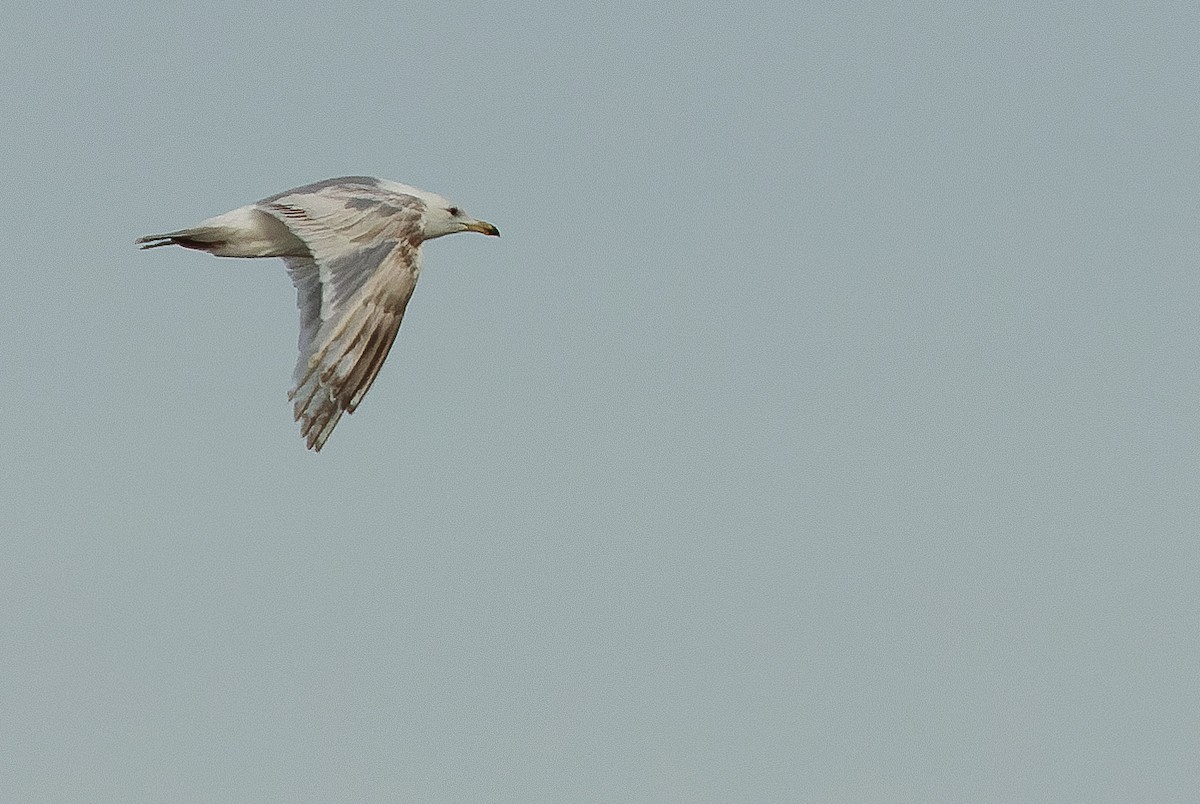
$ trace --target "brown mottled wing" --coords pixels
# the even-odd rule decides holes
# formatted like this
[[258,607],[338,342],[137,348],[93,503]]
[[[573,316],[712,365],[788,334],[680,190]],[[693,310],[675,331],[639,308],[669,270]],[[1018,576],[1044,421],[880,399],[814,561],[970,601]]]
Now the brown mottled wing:
[[419,274],[420,244],[424,207],[418,199],[365,186],[330,185],[311,193],[302,191],[261,202],[258,207],[281,221],[310,248],[312,256],[284,258],[297,291],[301,316],[298,360],[289,397],[294,403],[294,414],[309,448],[320,451],[343,413],[354,411],[374,381],[394,341]]

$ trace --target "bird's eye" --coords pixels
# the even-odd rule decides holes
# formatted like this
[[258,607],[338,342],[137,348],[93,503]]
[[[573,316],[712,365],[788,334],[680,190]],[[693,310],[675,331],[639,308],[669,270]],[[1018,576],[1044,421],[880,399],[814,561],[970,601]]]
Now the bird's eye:
[[461,215],[461,210],[457,207],[451,207],[446,211],[453,217],[457,217]]

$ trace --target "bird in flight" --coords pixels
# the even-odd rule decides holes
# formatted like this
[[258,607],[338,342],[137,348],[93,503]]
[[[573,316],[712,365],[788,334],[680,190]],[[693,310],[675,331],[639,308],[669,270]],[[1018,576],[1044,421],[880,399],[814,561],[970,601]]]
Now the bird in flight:
[[441,196],[388,180],[370,177],[341,177],[298,187],[206,220],[191,228],[136,239],[142,249],[176,245],[224,257],[282,257],[297,292],[300,315],[299,356],[289,397],[308,448],[319,452],[344,412],[353,413],[373,383],[393,343],[419,274],[422,242],[446,235],[468,231],[498,237],[496,226],[473,218]]

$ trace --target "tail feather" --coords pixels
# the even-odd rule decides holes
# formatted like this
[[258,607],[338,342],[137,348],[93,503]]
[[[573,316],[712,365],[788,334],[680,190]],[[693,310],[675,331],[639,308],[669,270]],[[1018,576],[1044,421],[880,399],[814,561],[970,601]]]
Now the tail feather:
[[137,238],[134,242],[140,246],[142,250],[165,246],[174,245],[174,235],[148,235]]
[[134,242],[143,250],[172,245],[178,245],[185,248],[211,252],[226,244],[227,233],[215,227],[195,227],[165,234],[149,235],[137,238]]

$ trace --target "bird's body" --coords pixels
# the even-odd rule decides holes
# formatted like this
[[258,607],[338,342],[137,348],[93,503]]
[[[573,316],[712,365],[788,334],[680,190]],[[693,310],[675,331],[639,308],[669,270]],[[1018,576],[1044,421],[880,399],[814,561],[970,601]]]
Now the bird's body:
[[389,180],[366,177],[341,177],[299,187],[206,220],[191,228],[137,239],[143,249],[177,245],[227,257],[282,257],[296,288],[301,316],[298,360],[289,397],[309,448],[319,451],[343,413],[354,411],[374,380],[393,343],[420,271],[420,248],[423,241],[466,230],[497,236],[494,225],[471,218],[440,196]]

